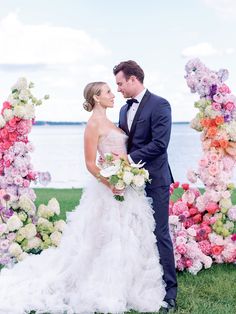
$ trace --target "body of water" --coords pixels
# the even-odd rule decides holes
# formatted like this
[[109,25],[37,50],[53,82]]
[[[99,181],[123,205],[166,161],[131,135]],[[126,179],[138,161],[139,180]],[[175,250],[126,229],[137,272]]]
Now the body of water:
[[[29,137],[31,142],[34,144],[35,150],[31,155],[33,165],[35,170],[40,171],[49,171],[52,177],[52,180],[48,187],[62,188],[83,187],[86,183],[90,175],[85,167],[83,148],[83,140],[84,126],[74,125],[62,126],[33,126],[32,131]],[[187,182],[186,175],[188,169],[192,168],[197,170],[197,164],[202,154],[200,139],[200,134],[194,130],[187,124],[173,124],[172,129],[172,135],[168,151],[169,155],[169,161],[175,181]]]

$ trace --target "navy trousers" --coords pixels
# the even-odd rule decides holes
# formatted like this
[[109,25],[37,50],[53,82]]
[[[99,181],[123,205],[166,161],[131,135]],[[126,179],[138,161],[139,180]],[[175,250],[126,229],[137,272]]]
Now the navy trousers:
[[173,246],[169,231],[168,215],[169,205],[169,197],[170,195],[169,190],[169,186],[153,187],[150,185],[146,188],[147,196],[152,198],[153,202],[153,210],[155,211],[154,216],[156,224],[155,233],[157,240],[157,246],[159,251],[160,257],[160,262],[162,265],[164,273],[163,278],[166,284],[166,294],[165,299],[176,299],[177,291],[177,283],[175,266],[173,250]]

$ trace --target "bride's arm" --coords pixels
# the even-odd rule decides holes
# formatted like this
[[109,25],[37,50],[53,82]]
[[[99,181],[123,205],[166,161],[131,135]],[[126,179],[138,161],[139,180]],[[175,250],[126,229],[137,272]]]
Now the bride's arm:
[[110,185],[106,178],[102,177],[100,174],[100,169],[96,164],[97,149],[99,136],[98,130],[99,128],[97,124],[98,123],[91,122],[87,126],[85,130],[84,137],[84,151],[86,166],[89,172],[98,179],[104,184],[110,188]]

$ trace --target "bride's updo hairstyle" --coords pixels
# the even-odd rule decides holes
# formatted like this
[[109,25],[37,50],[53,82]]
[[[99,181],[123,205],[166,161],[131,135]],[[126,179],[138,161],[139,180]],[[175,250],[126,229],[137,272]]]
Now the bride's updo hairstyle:
[[94,95],[99,96],[101,93],[102,86],[106,84],[105,82],[92,82],[88,84],[87,84],[85,88],[84,89],[84,96],[85,100],[83,104],[84,109],[89,112],[93,110],[95,103],[95,101],[93,97]]

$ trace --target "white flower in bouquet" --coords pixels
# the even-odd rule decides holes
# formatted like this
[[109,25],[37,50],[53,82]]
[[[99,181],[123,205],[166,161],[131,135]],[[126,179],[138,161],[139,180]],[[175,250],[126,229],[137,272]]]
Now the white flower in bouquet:
[[118,170],[119,172],[120,164],[118,163],[114,163],[114,164],[101,170],[100,173],[103,177],[107,178],[113,175],[117,174]]
[[26,114],[26,110],[25,106],[21,105],[16,105],[14,108],[14,115],[20,118],[24,118]]
[[230,209],[228,208],[232,207],[232,202],[230,198],[222,198],[219,203],[219,204],[221,208]]
[[54,211],[46,206],[45,204],[41,204],[38,208],[38,209],[37,213],[39,217],[42,217],[47,219],[54,216]]
[[26,238],[26,231],[25,227],[23,227],[19,229],[16,234],[16,238],[15,240],[20,243],[21,242]]
[[19,91],[23,89],[26,89],[27,87],[27,79],[23,77],[22,77],[18,79],[16,83],[12,86],[11,90],[13,91],[15,90]]
[[64,229],[66,225],[65,221],[63,220],[59,220],[55,222],[54,225],[54,231],[58,231],[62,232]]
[[14,243],[11,244],[9,248],[9,252],[11,255],[16,257],[23,253],[23,251],[20,245],[19,244],[14,242]]
[[133,183],[136,187],[140,188],[144,186],[145,184],[145,180],[144,176],[140,175],[135,175],[133,179]]
[[0,114],[0,128],[3,128],[5,126],[6,122],[2,114]]
[[8,228],[6,223],[1,223],[0,226],[0,236],[4,235],[3,234],[8,232]]
[[130,185],[133,179],[134,175],[133,173],[128,171],[124,171],[123,178],[123,180],[126,185]]
[[9,231],[14,231],[20,229],[23,225],[22,221],[21,221],[17,215],[18,214],[14,214],[8,219],[7,224],[7,226]]
[[17,260],[18,261],[22,261],[27,257],[28,257],[29,254],[25,252],[22,252],[20,255],[16,256]]
[[20,196],[19,203],[18,202],[19,207],[26,211],[27,212],[32,212],[32,211],[34,212],[36,208],[35,205],[29,197],[25,194],[24,194]]
[[22,222],[25,222],[27,220],[28,216],[24,211],[22,211],[18,213],[18,216]]
[[51,241],[53,245],[58,246],[60,243],[62,235],[62,233],[58,231],[54,231],[50,236]]
[[10,94],[7,100],[12,106],[16,106],[19,102],[19,99],[14,96],[16,95]]
[[12,119],[14,116],[13,110],[9,109],[5,109],[3,113],[4,118],[6,122]]
[[27,89],[22,89],[19,94],[19,99],[26,102],[29,100],[30,94],[29,90]]
[[53,199],[50,199],[47,206],[49,210],[52,210],[55,214],[59,215],[60,213],[60,207],[59,203],[56,198],[51,198]]
[[42,242],[42,240],[38,237],[34,237],[30,239],[29,238],[27,245],[27,250],[34,249],[35,247],[35,249],[40,247]]
[[33,119],[35,116],[35,108],[32,104],[28,103],[25,105],[25,119]]
[[32,237],[36,236],[37,232],[36,227],[34,224],[30,223],[26,225],[25,226],[26,238],[29,239],[34,238]]
[[51,222],[44,218],[40,217],[38,220],[37,225],[37,230],[41,232],[42,231],[49,233],[53,232],[53,224]]
[[119,181],[115,184],[115,188],[118,190],[123,190],[125,188],[125,184],[123,180],[117,180]]

